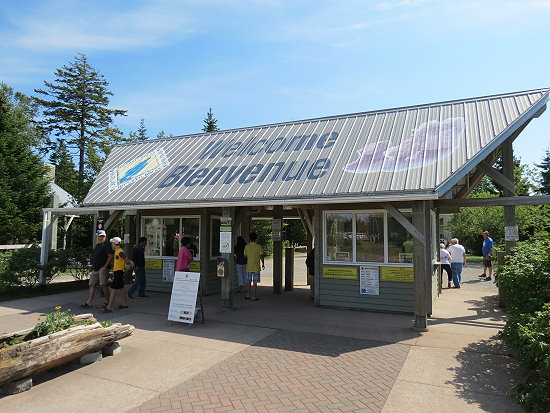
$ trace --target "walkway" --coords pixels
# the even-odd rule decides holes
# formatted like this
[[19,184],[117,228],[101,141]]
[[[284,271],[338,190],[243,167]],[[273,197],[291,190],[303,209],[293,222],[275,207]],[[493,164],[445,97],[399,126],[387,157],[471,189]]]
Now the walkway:
[[[313,307],[301,279],[294,291],[275,296],[269,286],[261,288],[258,302],[245,301],[242,294],[236,294],[234,312],[219,309],[219,297],[206,297],[206,323],[189,326],[167,323],[166,318],[169,295],[152,293],[153,298],[132,301],[129,309],[97,317],[136,325],[135,335],[121,341],[123,353],[88,366],[66,365],[57,371],[40,374],[29,392],[0,398],[0,411],[135,412],[281,412],[286,411],[311,412],[522,412],[520,408],[505,395],[511,385],[521,379],[521,370],[494,336],[503,325],[503,314],[497,309],[494,283],[479,280],[480,266],[466,267],[464,288],[444,290],[429,325],[429,332],[421,334],[411,331],[412,316]],[[81,312],[77,305],[84,293],[70,293],[0,304],[0,331],[11,331],[33,325],[37,317],[58,305]]]

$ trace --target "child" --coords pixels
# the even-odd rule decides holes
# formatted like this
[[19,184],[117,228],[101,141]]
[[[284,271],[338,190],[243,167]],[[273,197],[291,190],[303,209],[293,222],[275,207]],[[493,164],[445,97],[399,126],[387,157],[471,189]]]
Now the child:
[[108,304],[104,309],[105,312],[112,312],[112,306],[115,300],[116,292],[119,291],[123,303],[117,307],[120,309],[128,308],[128,303],[126,291],[124,287],[124,278],[125,264],[130,264],[131,262],[129,258],[124,253],[124,252],[120,246],[121,240],[119,237],[115,237],[110,239],[114,252],[114,256],[113,263],[114,261],[113,271],[114,277],[112,282],[109,287],[110,294]]

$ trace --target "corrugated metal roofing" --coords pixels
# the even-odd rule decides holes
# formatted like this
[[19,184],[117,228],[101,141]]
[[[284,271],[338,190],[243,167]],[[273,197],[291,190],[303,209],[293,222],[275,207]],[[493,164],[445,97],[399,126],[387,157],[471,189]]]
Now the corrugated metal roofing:
[[347,200],[436,198],[444,193],[523,124],[543,108],[549,98],[549,88],[528,91],[377,111],[344,115],[148,141],[114,147],[84,202],[86,206],[175,204],[185,206],[234,202],[240,204],[264,202],[280,203],[287,202]]

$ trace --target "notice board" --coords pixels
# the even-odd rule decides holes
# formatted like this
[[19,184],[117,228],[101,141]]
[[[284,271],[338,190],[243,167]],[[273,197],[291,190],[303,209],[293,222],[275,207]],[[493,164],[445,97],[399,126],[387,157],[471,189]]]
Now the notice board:
[[174,276],[170,304],[168,315],[168,320],[191,324],[193,324],[194,320],[197,299],[197,295],[200,277],[200,273],[196,272],[183,272],[175,271]]

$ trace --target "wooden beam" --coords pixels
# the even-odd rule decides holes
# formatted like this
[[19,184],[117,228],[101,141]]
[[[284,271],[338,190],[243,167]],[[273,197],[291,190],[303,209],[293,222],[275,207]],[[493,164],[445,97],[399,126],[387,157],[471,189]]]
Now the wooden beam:
[[301,221],[308,236],[312,236],[313,232],[313,225],[310,218],[306,208],[304,207],[300,207],[296,209],[300,217]]
[[426,245],[426,239],[424,234],[420,231],[397,209],[393,205],[389,204],[383,204],[383,206],[393,218],[394,218],[416,239],[424,248]]
[[105,223],[104,226],[105,230],[107,234],[114,223],[121,217],[124,212],[123,210],[115,210],[109,217]]
[[439,208],[443,209],[445,208],[468,207],[495,206],[533,205],[550,205],[550,195],[540,195],[538,196],[513,196],[490,198],[478,198],[456,199],[443,199],[435,201],[435,205]]
[[478,166],[481,170],[503,189],[505,189],[513,193],[515,192],[515,187],[514,182],[510,180],[499,171],[487,163],[482,161]]

